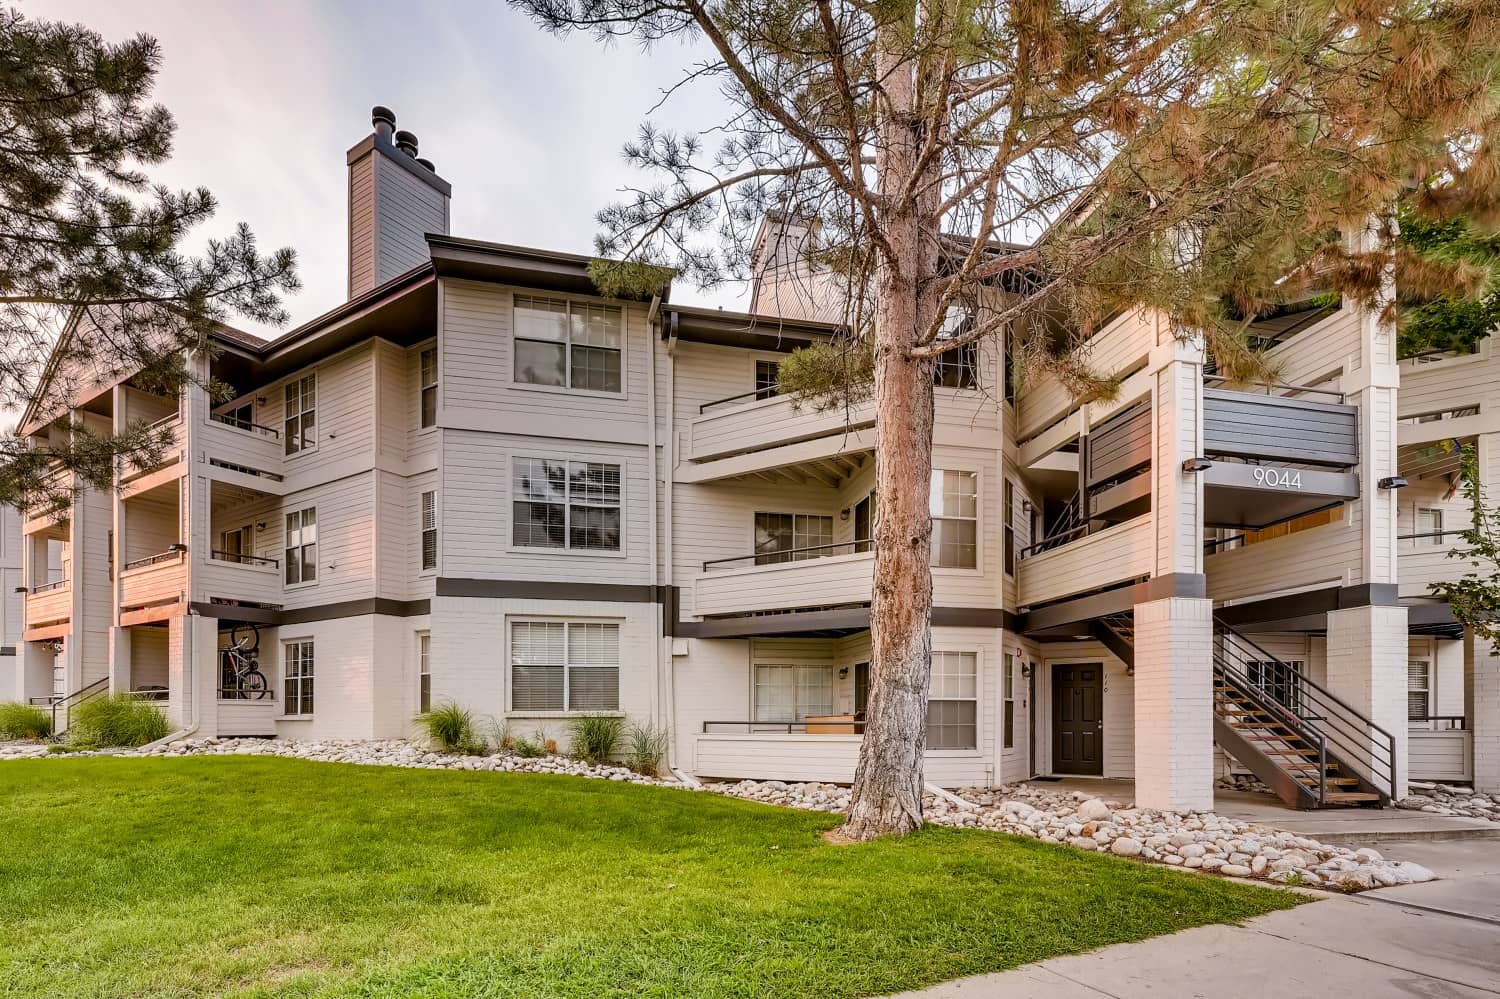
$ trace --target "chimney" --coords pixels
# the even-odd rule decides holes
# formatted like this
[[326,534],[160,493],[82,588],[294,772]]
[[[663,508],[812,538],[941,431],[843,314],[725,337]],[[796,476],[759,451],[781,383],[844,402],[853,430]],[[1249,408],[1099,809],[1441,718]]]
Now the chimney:
[[349,256],[348,295],[352,299],[428,261],[429,256],[425,233],[448,233],[451,186],[437,175],[430,160],[418,158],[418,138],[409,131],[396,131],[396,115],[387,107],[377,106],[372,109],[372,133],[348,151]]

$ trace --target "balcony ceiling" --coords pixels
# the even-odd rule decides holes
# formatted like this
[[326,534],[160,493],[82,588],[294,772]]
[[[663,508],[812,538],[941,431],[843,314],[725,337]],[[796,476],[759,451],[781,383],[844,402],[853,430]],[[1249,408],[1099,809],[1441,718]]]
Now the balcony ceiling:
[[1409,479],[1444,478],[1457,475],[1460,471],[1461,457],[1459,446],[1474,443],[1475,438],[1469,437],[1453,441],[1445,440],[1426,443],[1405,445],[1398,448],[1397,463],[1399,474]]
[[873,451],[861,451],[841,454],[763,469],[723,480],[727,482],[745,482],[762,481],[780,484],[823,486],[837,489],[843,487],[873,460]]

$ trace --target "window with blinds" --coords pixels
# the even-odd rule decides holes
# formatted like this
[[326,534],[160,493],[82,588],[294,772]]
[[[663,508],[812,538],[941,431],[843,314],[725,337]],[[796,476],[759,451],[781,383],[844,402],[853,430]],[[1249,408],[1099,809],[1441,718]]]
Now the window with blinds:
[[1430,680],[1431,676],[1430,663],[1425,660],[1408,660],[1408,715],[1410,721],[1426,721],[1430,715],[1431,699]]
[[619,709],[619,623],[533,620],[511,622],[511,711],[611,711]]
[[431,660],[430,655],[431,645],[430,632],[417,632],[417,647],[419,686],[419,711],[425,714],[431,710]]
[[421,493],[421,570],[431,570],[437,568],[438,541],[437,518],[434,490]]
[[833,666],[765,664],[755,666],[755,721],[769,723],[801,722],[809,716],[827,715],[833,712]]
[[309,640],[284,643],[284,678],[285,682],[284,711],[286,715],[307,715],[313,713],[314,703],[314,642]]
[[934,651],[932,655],[930,686],[927,716],[927,749],[977,749],[977,653],[970,652]]

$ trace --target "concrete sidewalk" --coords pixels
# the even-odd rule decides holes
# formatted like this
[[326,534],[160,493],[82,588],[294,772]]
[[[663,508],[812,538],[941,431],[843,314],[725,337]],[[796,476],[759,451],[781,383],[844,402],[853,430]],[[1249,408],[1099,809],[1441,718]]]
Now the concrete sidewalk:
[[1336,896],[1251,920],[1242,926],[1207,926],[1153,939],[1040,962],[1006,972],[963,979],[905,995],[907,999],[1171,999],[1184,996],[1211,999],[1380,999],[1387,996],[1448,997],[1500,996],[1500,842],[1473,840],[1387,843],[1387,853],[1428,866],[1445,880],[1346,897]]

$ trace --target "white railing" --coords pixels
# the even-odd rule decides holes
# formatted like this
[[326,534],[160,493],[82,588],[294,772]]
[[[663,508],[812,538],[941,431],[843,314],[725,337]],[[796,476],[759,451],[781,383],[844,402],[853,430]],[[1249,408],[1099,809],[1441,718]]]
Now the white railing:
[[871,551],[854,551],[848,553],[766,565],[710,566],[695,580],[693,614],[704,616],[862,603],[872,599],[874,556]]

